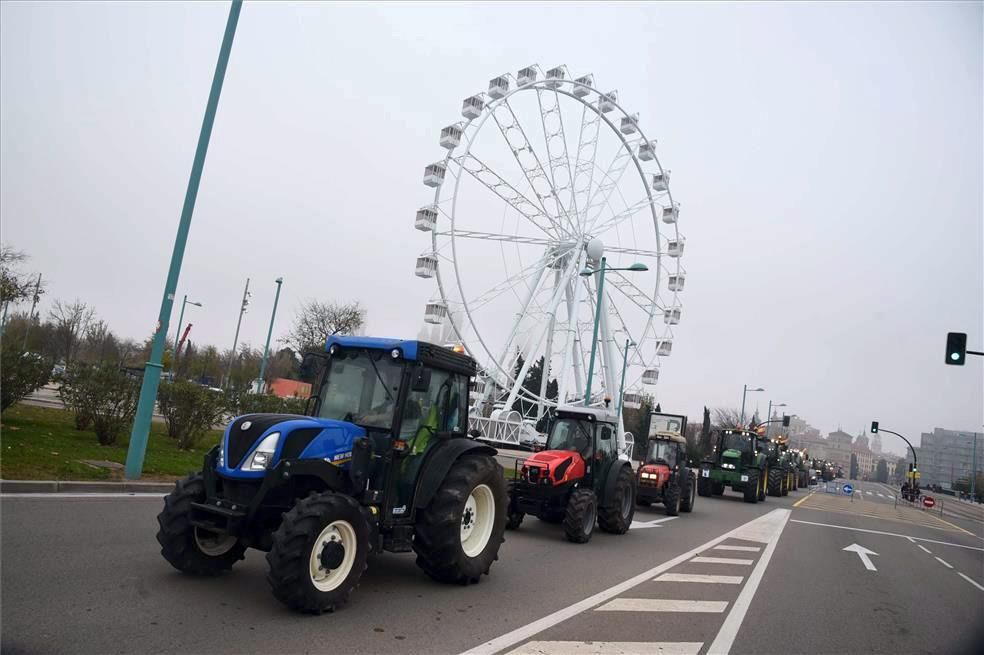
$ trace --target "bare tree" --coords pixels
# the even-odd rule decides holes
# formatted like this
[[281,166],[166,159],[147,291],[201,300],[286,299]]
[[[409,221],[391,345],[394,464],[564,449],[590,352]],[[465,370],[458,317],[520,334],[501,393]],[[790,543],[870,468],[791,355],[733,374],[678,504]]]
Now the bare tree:
[[290,331],[281,341],[295,351],[300,353],[322,350],[329,336],[352,334],[364,326],[366,317],[366,312],[359,302],[342,303],[322,302],[313,300],[304,303],[296,314]]
[[57,345],[57,354],[64,359],[66,366],[70,364],[81,339],[95,315],[94,309],[77,299],[73,303],[69,304],[56,299],[49,314],[49,320],[53,323]]
[[[1,245],[0,250],[0,306],[9,303],[17,303],[31,298],[35,292],[36,278],[28,275],[20,270],[20,266],[30,258],[25,253],[14,249],[7,245]],[[43,294],[43,286],[38,291]]]
[[714,408],[713,413],[714,418],[713,423],[715,428],[720,429],[735,428],[741,426],[741,415],[739,410],[731,408]]

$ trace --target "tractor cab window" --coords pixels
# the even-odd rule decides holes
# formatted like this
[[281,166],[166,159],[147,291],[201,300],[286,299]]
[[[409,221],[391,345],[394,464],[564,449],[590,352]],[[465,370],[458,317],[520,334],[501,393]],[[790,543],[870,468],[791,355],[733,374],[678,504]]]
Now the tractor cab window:
[[588,421],[572,418],[559,418],[554,423],[548,438],[546,446],[548,450],[565,450],[576,451],[586,460],[590,458],[593,452],[592,441],[592,426]]
[[598,425],[598,450],[601,457],[613,460],[617,458],[617,445],[613,428],[608,425]]
[[444,432],[462,433],[466,431],[468,392],[468,381],[467,377],[433,369],[431,373],[429,388],[425,391],[410,391],[408,396],[401,423],[400,434],[404,439],[414,439],[422,429],[431,433]]
[[725,433],[722,435],[721,448],[722,452],[731,449],[737,450],[746,454],[751,453],[752,449],[752,440],[747,436],[740,433]]
[[368,428],[389,429],[392,424],[400,384],[402,364],[390,358],[388,352],[365,349],[341,349],[332,357],[320,395],[319,417],[348,421]]
[[677,454],[677,447],[675,443],[667,440],[657,439],[659,440],[650,440],[646,460],[647,463],[665,463],[671,467],[676,464]]

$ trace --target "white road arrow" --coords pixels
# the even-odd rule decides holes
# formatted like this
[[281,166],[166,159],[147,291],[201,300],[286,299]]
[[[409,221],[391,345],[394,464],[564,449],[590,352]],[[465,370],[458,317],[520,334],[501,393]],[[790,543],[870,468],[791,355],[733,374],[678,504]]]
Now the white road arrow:
[[633,521],[629,529],[642,529],[660,527],[660,524],[677,518],[679,517],[669,517],[650,521]]
[[855,543],[842,549],[845,551],[854,552],[858,555],[866,569],[870,571],[876,571],[877,569],[874,565],[869,557],[871,554],[876,556],[879,554]]

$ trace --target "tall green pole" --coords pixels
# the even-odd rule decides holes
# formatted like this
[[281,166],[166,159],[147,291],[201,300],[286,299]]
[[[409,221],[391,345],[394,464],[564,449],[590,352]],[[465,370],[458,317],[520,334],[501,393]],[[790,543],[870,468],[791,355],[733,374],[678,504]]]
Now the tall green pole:
[[599,326],[602,309],[603,291],[606,261],[606,257],[602,257],[598,271],[598,289],[590,358],[585,390],[584,405],[589,406],[590,404],[593,373],[596,357]]
[[284,278],[276,278],[277,289],[265,345],[259,376],[259,392],[263,392],[265,388],[265,371],[267,364],[269,352],[269,346],[278,305],[280,292]]
[[161,362],[173,303],[189,230],[219,99],[243,0],[233,0],[230,9],[207,104],[183,206],[151,351],[150,361],[146,365],[126,460],[125,475],[127,479],[140,479],[162,367]]

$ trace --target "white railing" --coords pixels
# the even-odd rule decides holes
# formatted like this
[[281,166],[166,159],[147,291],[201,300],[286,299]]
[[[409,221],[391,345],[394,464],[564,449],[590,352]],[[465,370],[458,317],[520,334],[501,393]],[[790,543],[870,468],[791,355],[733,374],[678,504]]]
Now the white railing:
[[469,430],[476,430],[481,434],[480,439],[505,446],[524,446],[528,447],[538,444],[545,444],[545,436],[537,432],[531,423],[513,421],[477,416],[469,416]]

